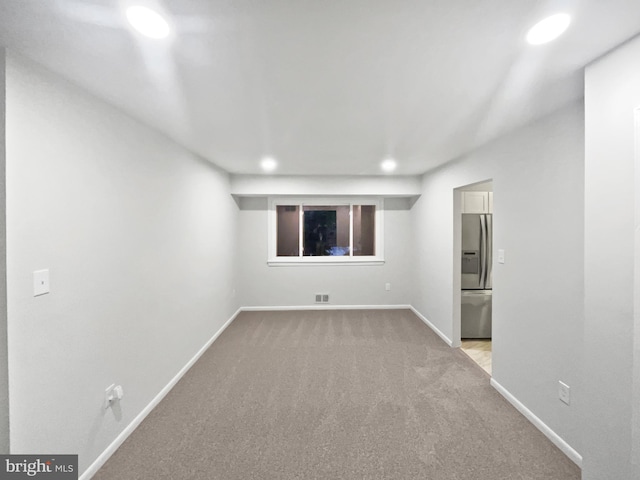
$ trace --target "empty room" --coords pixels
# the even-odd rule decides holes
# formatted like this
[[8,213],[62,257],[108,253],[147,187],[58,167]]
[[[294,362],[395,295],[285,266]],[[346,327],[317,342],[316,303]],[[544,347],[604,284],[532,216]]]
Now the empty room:
[[341,2],[179,0],[0,0],[0,266],[0,478],[161,479],[538,479],[631,480],[640,478],[640,23],[640,2],[628,0],[349,1]]

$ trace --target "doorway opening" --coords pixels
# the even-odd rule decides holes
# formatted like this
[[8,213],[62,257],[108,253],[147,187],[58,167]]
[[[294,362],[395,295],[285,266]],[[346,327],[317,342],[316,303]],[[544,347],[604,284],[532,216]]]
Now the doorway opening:
[[492,333],[493,277],[493,180],[486,180],[454,189],[454,291],[453,326],[454,346],[457,346],[490,375],[492,375],[492,363],[493,337]]

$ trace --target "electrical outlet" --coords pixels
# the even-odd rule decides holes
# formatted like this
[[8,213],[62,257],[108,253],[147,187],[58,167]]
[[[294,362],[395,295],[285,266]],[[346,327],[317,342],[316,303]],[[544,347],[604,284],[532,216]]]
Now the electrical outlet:
[[390,291],[391,289],[391,283],[386,283],[385,285],[385,289],[386,291]]
[[34,296],[38,296],[50,293],[49,269],[34,271],[33,276]]
[[559,381],[559,388],[558,392],[559,398],[561,401],[568,405],[570,405],[571,398],[570,397],[570,386],[561,381]]
[[117,401],[121,400],[124,394],[122,386],[113,384],[112,383],[105,391],[104,408],[106,409],[110,407]]
[[113,391],[115,388],[115,384],[113,384],[108,387],[105,390],[104,404],[104,408],[106,409],[110,407],[113,401]]

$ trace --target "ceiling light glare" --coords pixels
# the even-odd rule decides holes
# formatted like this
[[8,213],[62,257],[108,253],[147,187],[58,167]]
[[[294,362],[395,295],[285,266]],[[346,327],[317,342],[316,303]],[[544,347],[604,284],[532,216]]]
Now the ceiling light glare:
[[131,6],[126,11],[126,16],[130,24],[139,32],[143,35],[155,39],[161,39],[167,37],[171,31],[168,23],[160,14],[155,11],[143,6]]
[[534,25],[528,32],[526,38],[527,42],[532,45],[539,45],[547,43],[557,38],[566,31],[571,21],[570,15],[563,13],[559,13],[546,18]]
[[262,169],[266,172],[270,172],[275,170],[277,166],[277,161],[271,157],[266,157],[262,159],[261,164]]
[[397,165],[396,161],[390,158],[385,160],[381,163],[381,167],[384,172],[388,172],[388,173],[393,171],[396,169]]

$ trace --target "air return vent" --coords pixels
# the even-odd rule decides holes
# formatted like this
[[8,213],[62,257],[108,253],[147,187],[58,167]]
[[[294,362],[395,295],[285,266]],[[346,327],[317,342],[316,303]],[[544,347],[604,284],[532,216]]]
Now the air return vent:
[[315,294],[315,303],[329,303],[329,294],[322,293],[319,293]]

